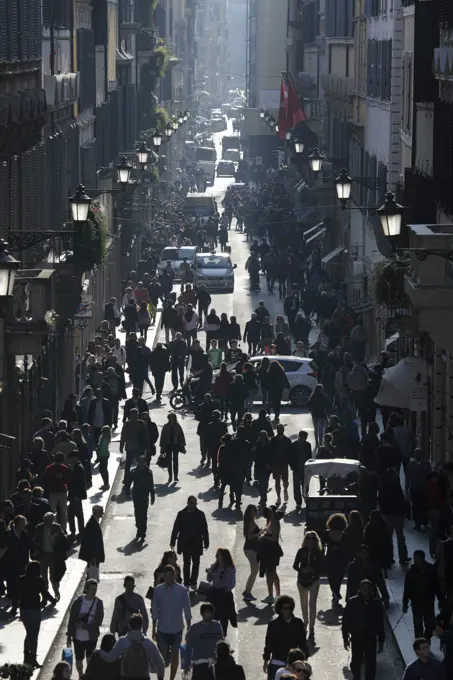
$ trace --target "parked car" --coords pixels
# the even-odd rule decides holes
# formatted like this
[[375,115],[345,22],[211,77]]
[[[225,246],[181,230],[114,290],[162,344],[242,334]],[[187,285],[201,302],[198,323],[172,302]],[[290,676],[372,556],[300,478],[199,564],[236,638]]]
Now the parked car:
[[195,287],[204,284],[208,290],[231,293],[234,291],[234,270],[238,266],[232,264],[230,255],[226,253],[217,253],[197,253],[194,266],[194,283]]

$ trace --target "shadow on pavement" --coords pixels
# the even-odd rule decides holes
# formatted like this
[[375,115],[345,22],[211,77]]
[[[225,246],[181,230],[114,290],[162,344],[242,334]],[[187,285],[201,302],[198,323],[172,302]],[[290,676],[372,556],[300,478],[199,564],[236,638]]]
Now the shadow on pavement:
[[323,611],[324,610],[319,610],[317,614],[317,619],[322,623],[327,626],[340,626],[343,612],[343,607],[338,607],[340,608],[331,609]]
[[215,519],[219,521],[223,521],[227,522],[232,525],[236,525],[238,521],[242,518],[242,510],[236,510],[233,508],[218,508],[211,513],[211,516]]
[[171,483],[172,484],[155,484],[155,492],[156,496],[164,497],[175,493],[181,490],[181,487],[179,487],[175,484]]
[[274,613],[273,608],[269,606],[259,608],[254,602],[250,602],[237,610],[238,623],[245,622],[251,619],[255,619],[253,625],[259,626],[268,624],[273,619]]
[[129,556],[142,551],[149,545],[144,541],[139,543],[136,539],[132,539],[129,543],[122,547],[117,547],[117,551],[125,555]]

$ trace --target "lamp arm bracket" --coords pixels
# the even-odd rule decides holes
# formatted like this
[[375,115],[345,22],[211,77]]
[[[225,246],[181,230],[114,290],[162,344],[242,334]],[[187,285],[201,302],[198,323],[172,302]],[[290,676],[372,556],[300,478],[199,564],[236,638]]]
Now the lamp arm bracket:
[[61,237],[62,239],[77,233],[73,231],[65,230],[63,231],[11,231],[7,233],[7,238],[10,249],[15,252],[20,252],[33,247],[45,241]]
[[427,258],[431,256],[436,256],[448,261],[453,262],[453,250],[429,249],[423,249],[406,248],[402,249],[397,249],[397,253],[414,253],[419,261],[426,261]]

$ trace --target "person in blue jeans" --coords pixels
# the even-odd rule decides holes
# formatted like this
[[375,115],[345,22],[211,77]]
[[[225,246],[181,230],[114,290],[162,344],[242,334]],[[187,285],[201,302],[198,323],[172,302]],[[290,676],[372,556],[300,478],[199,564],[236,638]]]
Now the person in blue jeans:
[[50,601],[54,606],[57,601],[49,592],[46,587],[41,571],[41,564],[37,561],[30,561],[27,565],[25,572],[20,579],[20,594],[19,598],[20,616],[26,632],[24,643],[24,664],[30,665],[37,669],[41,667],[37,660],[37,647],[41,621],[41,607]]

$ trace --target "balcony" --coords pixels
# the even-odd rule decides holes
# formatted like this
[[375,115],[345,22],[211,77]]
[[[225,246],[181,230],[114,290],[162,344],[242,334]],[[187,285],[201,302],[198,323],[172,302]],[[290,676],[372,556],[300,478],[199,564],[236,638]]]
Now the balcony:
[[433,70],[436,79],[453,82],[453,47],[441,47],[434,49],[434,57]]
[[65,74],[53,75],[43,74],[43,87],[45,91],[48,109],[58,108],[76,102],[79,97],[79,73],[67,73]]
[[[417,311],[419,328],[429,333],[433,341],[441,347],[452,350],[453,346],[453,263],[434,254],[427,257],[425,261],[420,261],[414,252],[409,252],[410,258],[410,267],[404,282],[405,291],[413,306]],[[445,251],[453,249],[453,225],[409,225],[410,242],[409,248],[413,249],[431,251]]]
[[347,99],[351,97],[353,91],[354,79],[350,77],[342,77],[335,74],[323,74],[321,77],[321,84],[324,91],[327,95]]

